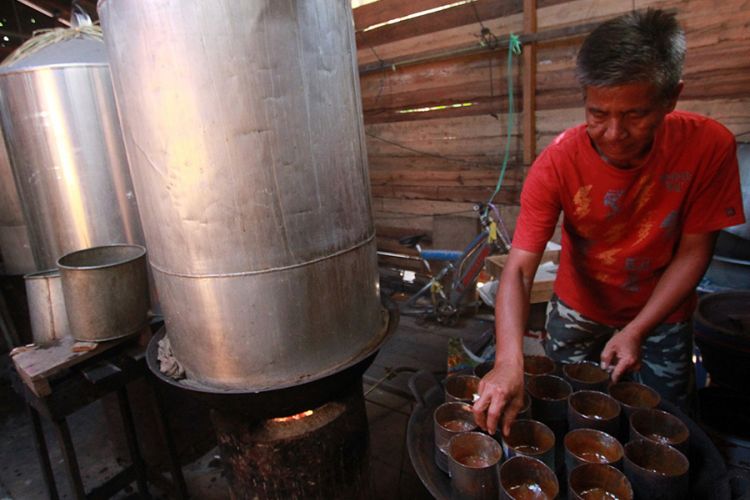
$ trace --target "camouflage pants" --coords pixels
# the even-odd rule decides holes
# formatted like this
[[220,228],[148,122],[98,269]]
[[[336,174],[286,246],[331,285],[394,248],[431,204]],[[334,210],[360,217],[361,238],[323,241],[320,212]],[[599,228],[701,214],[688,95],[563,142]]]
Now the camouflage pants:
[[[664,399],[676,404],[684,410],[688,410],[694,386],[692,327],[690,321],[681,323],[663,324],[656,327],[646,339],[642,347],[642,364],[639,372],[629,374],[629,379],[650,386],[659,392]],[[548,356],[558,362],[568,363],[586,360],[599,362],[601,351],[612,336],[618,329],[591,320],[562,303],[557,296],[553,296],[548,305],[546,326],[548,338],[545,344],[545,350]]]

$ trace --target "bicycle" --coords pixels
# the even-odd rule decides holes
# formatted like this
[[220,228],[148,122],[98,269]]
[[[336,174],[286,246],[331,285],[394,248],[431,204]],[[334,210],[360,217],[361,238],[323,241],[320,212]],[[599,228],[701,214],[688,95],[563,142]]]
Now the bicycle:
[[[425,233],[399,239],[401,245],[416,249],[430,277],[429,281],[399,307],[401,314],[412,316],[421,316],[437,320],[441,324],[452,325],[465,310],[476,306],[476,302],[465,303],[466,295],[473,289],[484,266],[485,259],[491,254],[500,252],[507,253],[510,248],[510,240],[497,208],[491,204],[483,205],[474,205],[474,211],[478,213],[482,230],[462,251],[435,249],[423,249],[420,243],[426,239]],[[430,262],[445,261],[446,265],[434,275]]]

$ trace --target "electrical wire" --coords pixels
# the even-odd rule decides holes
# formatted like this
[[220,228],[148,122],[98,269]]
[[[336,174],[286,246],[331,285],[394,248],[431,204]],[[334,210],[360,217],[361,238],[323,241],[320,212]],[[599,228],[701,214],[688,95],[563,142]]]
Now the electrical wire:
[[[508,118],[505,152],[501,169],[496,187],[493,193],[489,199],[487,205],[491,204],[501,188],[505,175],[510,154],[510,148],[514,117],[514,104],[513,81],[513,54],[517,55],[521,53],[521,45],[519,37],[511,32],[508,44],[507,68],[508,90]],[[489,211],[489,208],[484,209]]]
[[474,210],[464,210],[460,211],[446,212],[427,214],[411,214],[407,215],[403,214],[389,216],[387,215],[380,215],[376,218],[379,220],[386,219],[411,219],[415,218],[438,217],[443,217],[455,215],[468,214],[474,213]]
[[[471,5],[477,21],[479,24],[481,29],[480,33],[481,45],[486,47],[491,51],[498,47],[499,41],[498,37],[488,28],[484,24],[480,16],[475,3],[471,3]],[[494,84],[492,72],[492,57],[488,57],[488,64],[489,79],[490,91],[490,98],[494,97]],[[497,115],[493,113],[490,115],[497,119]]]
[[367,136],[395,146],[408,151],[424,156],[431,157],[474,166],[482,166],[497,167],[497,163],[471,161],[459,158],[452,158],[436,153],[419,150],[391,140],[381,137],[370,132],[365,132]]
[[[521,44],[518,36],[511,32],[508,43],[507,68],[508,92],[508,118],[505,149],[500,171],[495,189],[489,198],[485,210],[485,215],[501,188],[506,174],[510,153],[510,148],[514,122],[514,96],[513,73],[513,56],[521,54]],[[389,140],[366,131],[366,135],[373,138],[411,152],[421,155],[469,165],[486,166],[495,166],[494,164],[475,162],[462,159],[452,158],[435,153],[418,150],[397,142]],[[494,49],[498,39],[482,22],[475,5],[471,3],[481,28],[482,44]],[[385,216],[378,218],[408,218],[429,217],[429,215],[411,215],[407,216],[395,216],[391,217]],[[493,92],[491,60],[490,63],[490,92],[492,97]],[[370,47],[377,59],[382,63],[374,48]],[[449,215],[449,213],[431,215],[434,216]],[[455,213],[466,213],[465,211]]]
[[387,71],[385,63],[380,57],[375,49],[372,45],[368,43],[367,46],[376,58],[380,64],[382,68],[382,73],[379,82],[379,86],[377,94],[375,98],[375,104],[378,104],[380,98],[384,89],[385,80],[387,76]]

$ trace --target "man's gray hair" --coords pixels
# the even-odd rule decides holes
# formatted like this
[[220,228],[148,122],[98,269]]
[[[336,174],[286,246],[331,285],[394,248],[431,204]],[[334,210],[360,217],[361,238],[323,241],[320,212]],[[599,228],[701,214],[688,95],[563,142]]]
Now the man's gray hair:
[[635,11],[605,22],[596,28],[584,41],[577,57],[576,74],[579,82],[584,89],[588,86],[613,86],[636,82],[651,82],[660,93],[659,97],[668,99],[674,96],[681,77],[686,47],[684,33],[673,14],[661,10],[649,9],[645,11]]

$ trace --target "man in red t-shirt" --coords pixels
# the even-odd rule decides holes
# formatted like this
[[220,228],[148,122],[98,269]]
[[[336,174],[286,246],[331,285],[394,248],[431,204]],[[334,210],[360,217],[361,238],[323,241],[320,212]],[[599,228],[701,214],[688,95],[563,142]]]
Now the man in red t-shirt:
[[561,362],[595,360],[611,371],[614,382],[630,371],[635,379],[656,388],[665,399],[684,405],[692,383],[692,335],[689,321],[696,302],[695,288],[710,260],[718,230],[744,222],[734,135],[716,121],[695,114],[673,111],[683,87],[681,73],[685,50],[684,35],[673,15],[657,10],[630,13],[601,25],[586,38],[577,58],[577,75],[584,92],[585,124],[563,132],[536,160],[525,182],[512,248],[504,268],[496,299],[496,366],[481,380],[474,411],[478,424],[493,433],[500,422],[505,435],[523,402],[523,368],[522,339],[528,314],[530,289],[545,246],[563,212],[562,249],[554,296],[548,310],[547,330],[550,338],[545,347],[549,356]]

